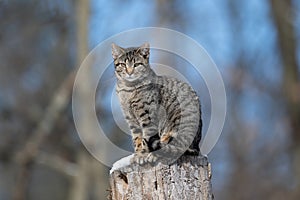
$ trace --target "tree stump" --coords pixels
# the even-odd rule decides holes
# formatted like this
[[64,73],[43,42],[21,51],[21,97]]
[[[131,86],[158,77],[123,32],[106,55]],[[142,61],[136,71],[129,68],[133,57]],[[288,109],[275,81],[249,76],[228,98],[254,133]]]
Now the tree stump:
[[213,199],[211,180],[211,166],[206,157],[200,156],[197,157],[193,156],[183,156],[171,165],[164,165],[160,163],[155,166],[140,166],[137,164],[126,166],[112,172],[110,178],[111,194],[109,199],[116,200],[172,200],[179,200],[177,199],[186,200],[196,199],[203,200],[209,200]]

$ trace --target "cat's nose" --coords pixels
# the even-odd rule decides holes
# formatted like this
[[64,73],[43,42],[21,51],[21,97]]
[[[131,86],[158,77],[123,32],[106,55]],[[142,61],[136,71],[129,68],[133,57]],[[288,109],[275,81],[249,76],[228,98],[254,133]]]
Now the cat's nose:
[[134,70],[134,68],[132,67],[127,67],[126,70],[127,74],[132,75]]

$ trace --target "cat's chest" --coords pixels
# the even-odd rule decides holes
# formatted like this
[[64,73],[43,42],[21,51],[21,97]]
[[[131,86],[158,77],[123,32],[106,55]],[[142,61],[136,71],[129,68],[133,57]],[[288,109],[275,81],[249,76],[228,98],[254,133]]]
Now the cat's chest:
[[137,107],[141,104],[145,103],[145,102],[150,104],[151,103],[155,103],[160,99],[159,90],[156,88],[151,87],[149,88],[136,89],[128,90],[122,90],[118,92],[118,96],[121,103],[123,107]]

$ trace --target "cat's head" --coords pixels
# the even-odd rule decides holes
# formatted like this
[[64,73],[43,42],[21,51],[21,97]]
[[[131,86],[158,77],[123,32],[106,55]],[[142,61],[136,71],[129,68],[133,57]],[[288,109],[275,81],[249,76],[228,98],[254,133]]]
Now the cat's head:
[[150,50],[149,43],[145,43],[139,47],[137,47],[123,48],[113,43],[112,46],[112,54],[114,61],[115,68],[115,72],[117,79],[124,81],[132,82],[141,80],[147,77],[149,74],[150,69],[149,64],[149,56]]

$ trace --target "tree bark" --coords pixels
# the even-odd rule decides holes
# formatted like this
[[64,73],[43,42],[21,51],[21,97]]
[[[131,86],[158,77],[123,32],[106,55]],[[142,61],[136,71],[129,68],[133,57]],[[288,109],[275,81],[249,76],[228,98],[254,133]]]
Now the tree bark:
[[183,156],[176,162],[170,166],[161,164],[154,166],[140,166],[136,164],[128,166],[112,172],[110,179],[111,193],[109,199],[116,200],[122,200],[126,199],[135,200],[148,200],[152,199],[159,200],[176,200],[180,199],[185,200],[195,199],[208,200],[213,199],[211,179],[211,166],[206,157]]
[[282,93],[287,105],[287,110],[289,114],[289,117],[291,129],[291,142],[292,162],[297,183],[295,192],[297,197],[300,197],[300,122],[299,124],[300,116],[300,94],[299,92],[300,84],[299,67],[297,61],[297,41],[295,33],[295,24],[294,26],[295,13],[293,9],[293,4],[291,0],[279,1],[281,0],[271,0],[271,9],[274,19],[274,24],[277,29],[278,37],[278,42],[280,49],[281,56],[283,65],[283,89]]

